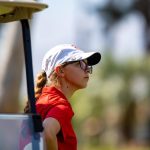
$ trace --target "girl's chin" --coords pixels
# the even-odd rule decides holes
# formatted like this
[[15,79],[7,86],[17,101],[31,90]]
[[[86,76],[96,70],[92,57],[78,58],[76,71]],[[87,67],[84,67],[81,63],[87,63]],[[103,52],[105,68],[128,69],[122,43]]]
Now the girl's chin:
[[87,84],[83,85],[82,85],[77,88],[79,89],[83,89],[87,87]]

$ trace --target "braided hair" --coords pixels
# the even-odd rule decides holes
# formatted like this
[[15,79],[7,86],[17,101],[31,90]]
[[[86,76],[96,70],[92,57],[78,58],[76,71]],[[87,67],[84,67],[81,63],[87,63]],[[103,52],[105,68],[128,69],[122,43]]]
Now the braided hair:
[[[46,84],[47,83],[47,79],[45,71],[41,71],[41,72],[37,74],[37,77],[35,85],[35,100],[37,100],[40,96],[43,88]],[[30,107],[29,100],[28,100],[24,109],[25,114],[26,113],[30,113]]]

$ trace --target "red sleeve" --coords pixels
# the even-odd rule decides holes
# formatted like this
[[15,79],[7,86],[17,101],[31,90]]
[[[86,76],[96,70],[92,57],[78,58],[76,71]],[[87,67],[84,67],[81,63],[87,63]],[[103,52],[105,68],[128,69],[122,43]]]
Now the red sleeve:
[[62,105],[58,105],[54,107],[47,113],[46,118],[51,117],[57,119],[60,124],[63,135],[64,140],[66,138],[67,124],[68,120],[69,122],[68,113],[69,115],[69,110],[68,106]]

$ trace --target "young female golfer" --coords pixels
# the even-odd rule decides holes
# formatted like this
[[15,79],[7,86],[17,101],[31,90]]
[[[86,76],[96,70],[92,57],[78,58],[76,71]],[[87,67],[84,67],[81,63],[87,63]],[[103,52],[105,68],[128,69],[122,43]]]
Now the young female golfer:
[[70,104],[69,100],[76,90],[85,88],[89,79],[89,76],[92,72],[92,66],[96,64],[100,61],[101,57],[100,53],[96,52],[90,52],[86,53],[72,45],[67,44],[63,45],[60,45],[53,48],[47,52],[43,60],[42,65],[42,72],[38,75],[35,92],[36,100],[36,104],[37,112],[41,115],[43,122],[44,131],[44,135],[46,143],[47,150],[77,150],[77,140],[71,122],[74,113]]

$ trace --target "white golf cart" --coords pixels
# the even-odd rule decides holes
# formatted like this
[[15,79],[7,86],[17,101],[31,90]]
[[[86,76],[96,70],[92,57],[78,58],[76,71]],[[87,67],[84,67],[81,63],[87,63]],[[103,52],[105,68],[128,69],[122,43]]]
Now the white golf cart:
[[23,115],[15,114],[0,114],[0,150],[43,150],[44,148],[42,133],[43,129],[42,125],[41,118],[38,114],[36,114],[35,104],[33,75],[32,60],[31,50],[30,29],[28,19],[31,19],[33,13],[39,11],[40,11],[48,7],[46,4],[40,3],[33,0],[0,0],[0,23],[6,23],[14,21],[19,21],[21,22],[23,35],[24,49],[25,63],[26,69],[27,85],[27,89],[28,97],[31,108],[31,113],[29,114],[21,114]]

